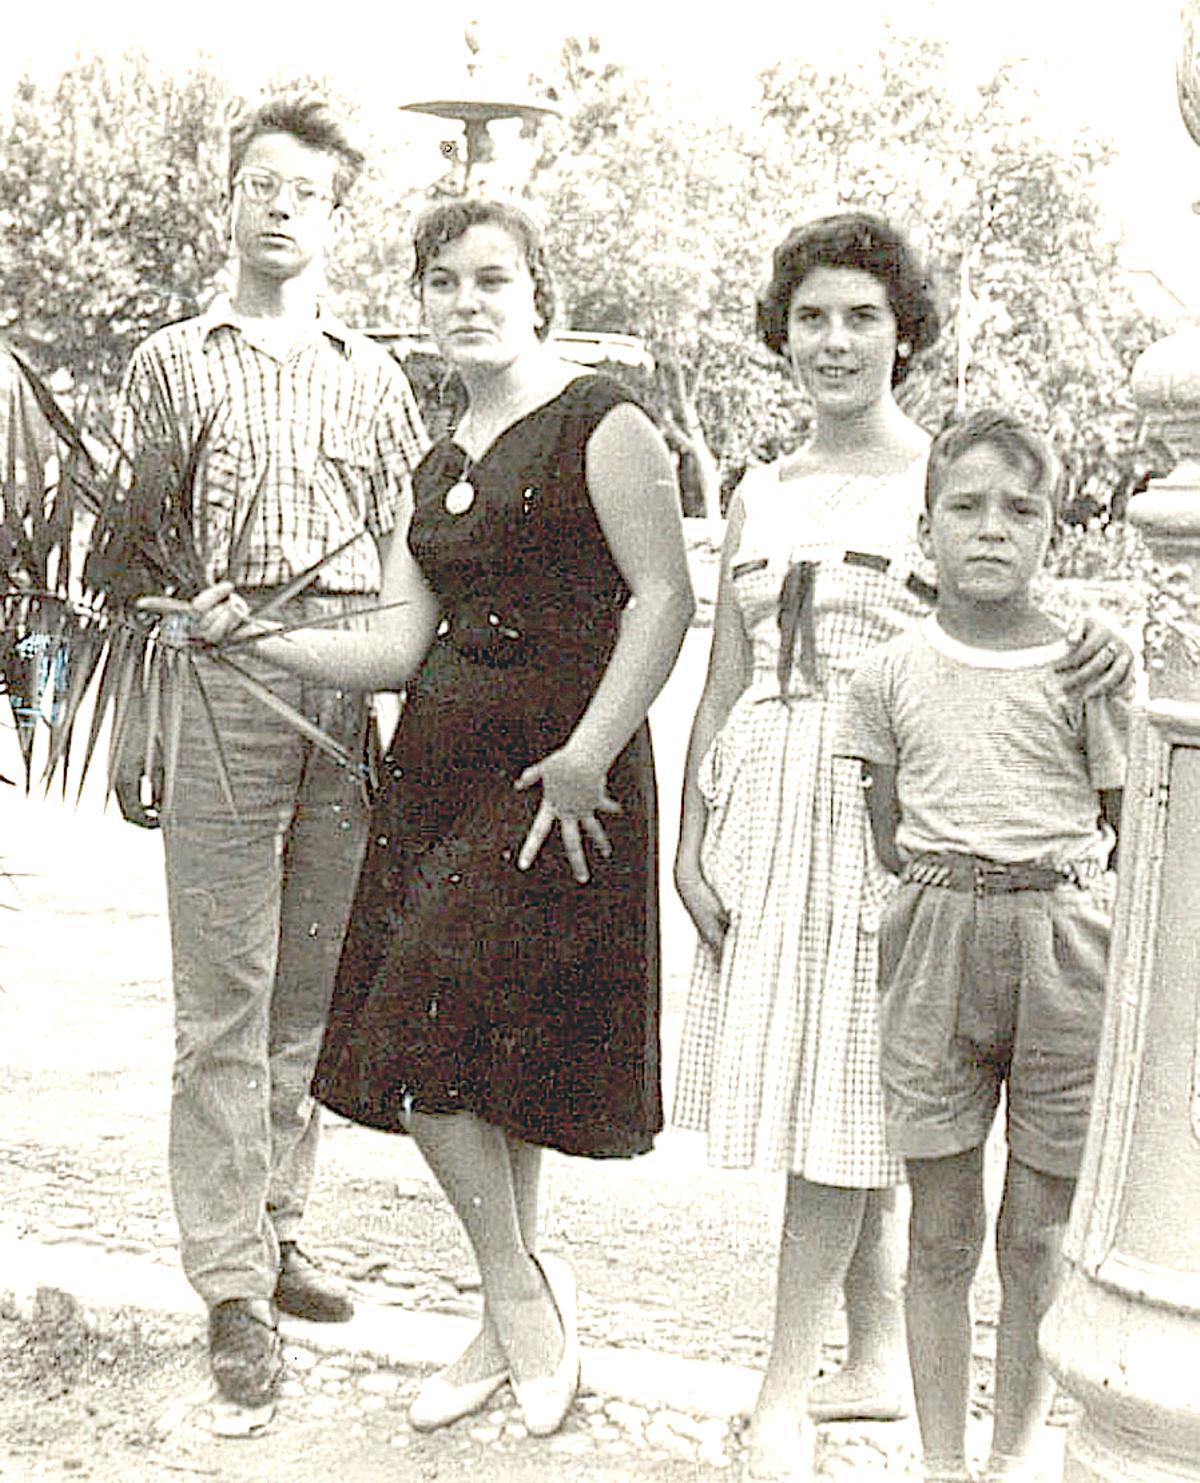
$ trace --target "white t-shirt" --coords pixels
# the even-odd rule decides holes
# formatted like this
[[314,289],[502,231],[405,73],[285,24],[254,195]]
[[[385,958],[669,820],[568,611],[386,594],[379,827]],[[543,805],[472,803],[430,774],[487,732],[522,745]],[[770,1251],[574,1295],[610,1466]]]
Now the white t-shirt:
[[998,651],[965,645],[948,636],[933,617],[868,654],[852,678],[834,745],[836,753],[895,767],[900,814],[896,843],[903,854],[958,851],[1006,863],[1107,858],[1113,835],[1099,817],[1098,792],[1123,786],[1129,701],[1118,695],[1081,702],[1066,691],[1054,665],[1068,650],[1064,640],[1028,649]]

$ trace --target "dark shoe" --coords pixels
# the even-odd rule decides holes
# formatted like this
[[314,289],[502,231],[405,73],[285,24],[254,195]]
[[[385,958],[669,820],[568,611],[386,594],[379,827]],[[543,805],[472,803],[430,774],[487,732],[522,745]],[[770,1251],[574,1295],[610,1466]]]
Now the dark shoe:
[[[209,1312],[209,1351],[212,1372],[219,1390],[226,1399],[244,1407],[260,1407],[272,1400],[283,1369],[282,1347],[273,1312],[265,1302],[246,1299],[231,1299],[216,1304]],[[270,1317],[261,1316],[260,1309],[266,1310]]]
[[280,1311],[309,1321],[332,1323],[347,1322],[353,1315],[353,1304],[344,1290],[324,1273],[294,1242],[282,1242],[280,1269],[274,1299]]

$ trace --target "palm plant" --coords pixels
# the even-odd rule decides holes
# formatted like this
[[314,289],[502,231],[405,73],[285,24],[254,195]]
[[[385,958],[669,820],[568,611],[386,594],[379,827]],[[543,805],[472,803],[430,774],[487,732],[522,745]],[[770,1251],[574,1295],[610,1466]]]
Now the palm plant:
[[0,629],[5,637],[0,647],[0,686],[12,711],[28,787],[31,777],[34,737],[44,701],[49,697],[47,720],[53,724],[57,707],[80,681],[85,689],[88,651],[93,648],[87,615],[73,605],[72,538],[78,485],[73,468],[76,454],[45,434],[18,382],[11,386],[6,423],[8,433],[0,475]]
[[[238,653],[244,642],[236,635],[218,646],[199,647],[190,637],[189,600],[208,585],[213,528],[203,465],[214,418],[203,420],[191,441],[184,438],[161,393],[138,411],[133,453],[105,426],[84,434],[30,365],[12,356],[53,442],[54,452],[46,458],[23,397],[11,407],[8,463],[0,472],[0,682],[13,711],[29,788],[35,735],[39,719],[50,731],[43,777],[47,788],[58,773],[65,794],[74,734],[85,696],[99,675],[77,780],[80,792],[106,720],[110,728],[106,797],[135,730],[134,715],[145,716],[145,774],[161,769],[164,810],[172,801],[187,688],[198,696],[227,802],[237,808],[218,724],[206,690],[199,655],[345,766],[355,761],[343,747],[247,670]],[[311,584],[344,545],[253,606],[253,618],[267,621]],[[245,510],[230,527],[223,569],[238,570],[261,501],[262,481]],[[72,544],[86,530],[86,558],[77,564]],[[280,631],[322,622],[341,622],[340,618],[292,623]]]

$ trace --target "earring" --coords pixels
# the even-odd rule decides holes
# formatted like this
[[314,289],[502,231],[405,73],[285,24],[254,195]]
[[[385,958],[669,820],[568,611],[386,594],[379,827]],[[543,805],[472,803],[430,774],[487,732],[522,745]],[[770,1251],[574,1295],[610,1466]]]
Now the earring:
[[912,353],[912,346],[910,342],[906,340],[902,340],[897,345],[896,350],[896,354],[899,359],[907,359]]

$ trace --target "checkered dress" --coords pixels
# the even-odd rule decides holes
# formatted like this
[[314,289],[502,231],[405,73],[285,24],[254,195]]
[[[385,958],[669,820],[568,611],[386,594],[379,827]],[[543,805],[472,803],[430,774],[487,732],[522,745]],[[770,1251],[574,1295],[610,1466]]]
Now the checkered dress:
[[[703,760],[698,781],[709,808],[701,865],[731,918],[720,956],[699,943],[690,986],[673,1120],[680,1127],[707,1132],[709,1162],[726,1167],[786,1168],[818,1183],[881,1188],[902,1178],[902,1165],[886,1149],[879,1071],[876,970],[877,928],[888,880],[875,858],[857,761],[832,757],[840,703],[854,668],[864,653],[928,611],[930,595],[913,542],[923,483],[923,459],[902,475],[782,478],[778,464],[750,471],[740,489],[746,520],[730,573],[753,658],[752,679]],[[781,610],[798,570],[811,579],[798,621],[787,622]],[[794,630],[793,653],[781,659],[781,636]]]

